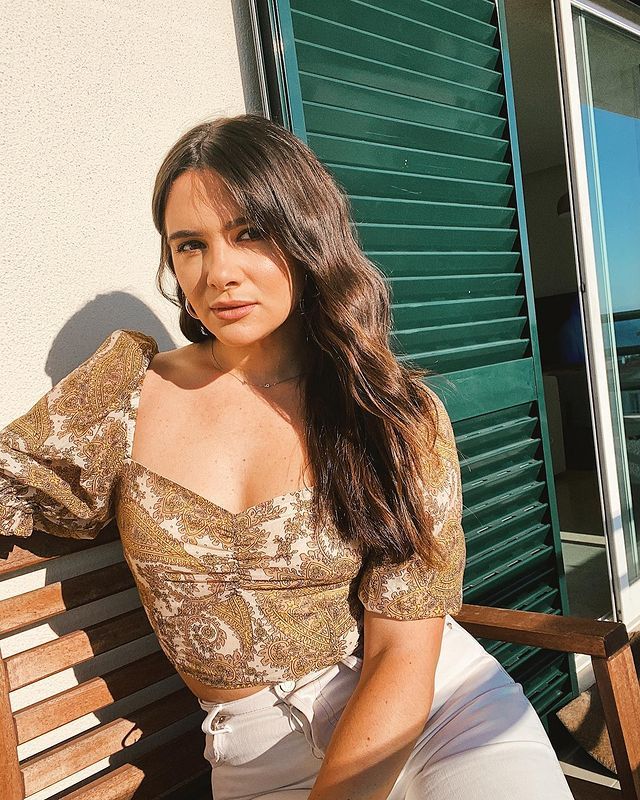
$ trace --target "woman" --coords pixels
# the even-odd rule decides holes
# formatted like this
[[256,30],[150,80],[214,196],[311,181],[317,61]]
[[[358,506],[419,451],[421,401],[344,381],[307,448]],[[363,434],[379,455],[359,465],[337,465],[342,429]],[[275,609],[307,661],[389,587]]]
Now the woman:
[[160,291],[180,308],[180,328],[192,344],[159,354],[156,340],[142,332],[118,330],[30,410],[5,428],[0,439],[0,465],[4,478],[0,519],[2,533],[28,536],[34,526],[60,536],[93,537],[114,516],[143,604],[163,649],[204,709],[205,757],[211,762],[214,799],[342,800],[506,798],[571,798],[569,789],[539,718],[516,682],[451,616],[460,610],[465,559],[460,472],[452,426],[442,401],[424,382],[425,372],[399,362],[389,348],[390,302],[385,278],[361,251],[353,234],[347,197],[310,150],[282,126],[254,114],[204,122],[183,135],[166,156],[157,176],[153,199],[154,220],[161,237]]

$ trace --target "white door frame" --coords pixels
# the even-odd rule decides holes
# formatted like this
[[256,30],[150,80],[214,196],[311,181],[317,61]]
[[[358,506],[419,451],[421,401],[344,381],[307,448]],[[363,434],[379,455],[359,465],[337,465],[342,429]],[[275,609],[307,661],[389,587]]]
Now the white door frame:
[[[628,481],[628,463],[624,452],[622,476],[616,461],[615,435],[624,439],[620,421],[613,417],[609,400],[609,389],[601,315],[589,193],[586,153],[583,135],[575,39],[572,18],[572,9],[579,9],[637,36],[640,43],[640,27],[590,0],[551,0],[555,34],[557,44],[556,53],[565,139],[565,151],[572,211],[572,227],[577,262],[579,294],[586,335],[585,351],[600,494],[602,503],[608,565],[615,620],[624,622],[629,631],[640,625],[640,580],[630,585],[625,544],[623,513],[634,530],[633,519],[628,511],[622,508],[619,479]],[[617,382],[618,376],[616,371],[613,380]]]

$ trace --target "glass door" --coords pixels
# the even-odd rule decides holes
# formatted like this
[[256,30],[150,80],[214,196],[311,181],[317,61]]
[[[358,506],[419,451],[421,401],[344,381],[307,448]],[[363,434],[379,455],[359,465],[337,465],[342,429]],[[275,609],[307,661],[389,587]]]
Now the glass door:
[[554,0],[555,20],[574,228],[592,407],[596,437],[600,492],[604,516],[610,574],[616,600],[616,617],[630,628],[640,624],[640,147],[640,15],[624,3],[608,1],[606,5],[585,0]]

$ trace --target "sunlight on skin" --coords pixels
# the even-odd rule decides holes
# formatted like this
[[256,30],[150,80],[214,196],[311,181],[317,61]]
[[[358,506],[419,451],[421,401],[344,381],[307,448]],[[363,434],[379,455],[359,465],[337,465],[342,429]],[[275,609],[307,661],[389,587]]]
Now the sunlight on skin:
[[[249,221],[238,223],[241,210],[232,199],[215,173],[208,173],[206,188],[197,172],[191,170],[180,175],[173,183],[166,203],[165,222],[176,277],[185,295],[202,323],[216,338],[214,345],[216,359],[226,371],[235,370],[252,382],[260,383],[294,374],[302,365],[302,353],[305,339],[301,316],[295,313],[303,289],[304,269],[294,262],[290,264],[273,242],[263,239]],[[220,319],[210,308],[215,302],[244,300],[258,303],[248,316],[237,320]],[[200,235],[175,235],[190,231]]]
[[433,700],[435,672],[440,653],[445,617],[414,620],[397,620],[365,610],[365,651],[361,675],[355,691],[347,703],[335,728],[315,783],[308,800],[386,800],[428,718]]

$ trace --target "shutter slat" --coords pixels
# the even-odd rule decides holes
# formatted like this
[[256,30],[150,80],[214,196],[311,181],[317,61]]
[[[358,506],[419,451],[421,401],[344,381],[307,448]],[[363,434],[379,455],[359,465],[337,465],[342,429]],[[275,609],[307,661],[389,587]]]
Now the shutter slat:
[[389,91],[399,94],[454,105],[460,108],[479,111],[483,113],[498,114],[503,102],[503,95],[489,89],[478,88],[445,78],[434,76],[419,70],[395,66],[376,59],[357,56],[350,52],[346,52],[305,42],[299,42],[298,49],[301,57],[304,61],[307,74],[320,78],[334,78],[339,80],[344,74],[349,74],[351,80],[358,80],[361,86]]
[[[482,181],[504,184],[511,169],[508,164],[495,162],[489,159],[475,158],[412,148],[360,141],[346,137],[330,136],[322,134],[310,134],[309,143],[323,161],[339,165],[367,167],[396,171],[406,170],[427,175]],[[515,213],[515,209],[510,209],[511,213]]]
[[467,345],[463,347],[413,353],[409,357],[399,356],[399,360],[410,360],[424,367],[435,368],[442,373],[450,372],[461,368],[468,363],[469,357],[473,357],[475,361],[484,365],[495,364],[511,359],[523,358],[528,348],[528,340],[513,339],[481,344]]
[[[394,304],[393,311],[396,322],[395,329],[396,334],[422,326],[426,327],[445,326],[459,323],[468,323],[481,322],[491,316],[508,318],[517,316],[524,305],[524,298],[506,296],[504,297],[480,297],[476,299],[460,302],[456,300],[446,300],[431,302],[414,302],[403,304]],[[424,326],[425,322],[429,322],[429,326]]]
[[534,525],[539,527],[542,523],[546,509],[545,503],[531,503],[521,508],[513,508],[511,513],[497,520],[487,522],[486,520],[474,527],[475,521],[472,516],[468,516],[465,534],[467,532],[469,574],[464,574],[470,588],[474,583],[474,576],[472,572],[475,558],[486,550],[512,538],[522,535]]
[[[448,301],[447,305],[441,308],[442,313],[448,312],[455,318],[459,318],[463,307],[456,296],[463,292],[467,296],[466,305],[469,306],[471,300],[477,298],[490,298],[513,297],[519,284],[519,276],[515,274],[503,274],[463,275],[450,278],[446,277],[415,276],[390,279],[389,283],[392,291],[394,303],[398,305],[403,302],[414,303],[422,300],[434,304],[440,301]],[[499,310],[490,303],[484,303],[484,313],[486,318],[495,319]],[[445,318],[441,313],[440,322],[444,322]],[[423,322],[430,322],[427,316]]]
[[508,409],[493,423],[488,423],[482,427],[476,427],[476,420],[471,420],[466,423],[462,423],[457,427],[461,432],[456,440],[459,448],[463,450],[468,459],[473,459],[473,466],[474,474],[481,476],[485,470],[491,469],[494,463],[494,454],[499,452],[505,446],[511,446],[522,438],[529,439],[533,433],[535,426],[535,419],[525,414],[517,414],[517,407]]
[[542,553],[548,553],[551,546],[548,542],[549,527],[542,525],[510,537],[468,558],[468,572],[467,579],[470,584],[479,584],[499,576],[508,569],[519,568],[523,562],[536,558]]
[[[481,582],[485,591],[495,590],[500,586],[510,582],[514,582],[519,578],[528,574],[534,574],[552,563],[554,558],[554,549],[552,544],[545,548],[541,548],[524,555],[521,560],[506,567],[502,566],[490,576],[482,578]],[[506,575],[509,581],[504,580]]]
[[[437,375],[429,376],[428,383],[436,389],[442,384],[440,394],[445,398],[448,412],[453,422],[458,419],[468,419],[472,417],[480,417],[477,423],[482,424],[482,416],[506,408],[505,397],[514,406],[524,403],[533,403],[538,399],[532,358],[527,357],[496,364],[484,364],[450,372],[441,378]],[[490,424],[491,420],[488,416],[485,423]],[[455,392],[450,389],[452,383],[455,387]]]
[[[516,252],[465,252],[450,250],[443,252],[406,252],[391,250],[387,252],[368,250],[367,255],[390,277],[401,277],[419,274],[427,275],[435,274],[455,276],[460,273],[468,275],[498,272],[516,271],[520,254]],[[465,312],[474,313],[471,309],[465,308]],[[468,301],[460,300],[461,305]]]
[[531,458],[518,464],[506,466],[481,480],[467,490],[469,505],[483,507],[485,503],[492,503],[495,496],[500,496],[504,499],[505,503],[509,503],[512,494],[520,494],[524,487],[543,486],[537,479],[540,469],[540,463],[538,459]]
[[383,35],[358,29],[317,15],[304,12],[295,12],[295,20],[299,52],[303,52],[302,45],[315,46],[323,51],[332,50],[371,60],[375,60],[392,68],[398,68],[416,71],[432,78],[438,78],[461,83],[468,86],[491,91],[497,91],[501,82],[501,75],[498,70],[468,64],[441,54],[429,51],[422,46],[417,46],[390,39],[389,34],[393,31],[385,31]]
[[[370,143],[401,145],[408,148],[423,149],[448,155],[503,162],[508,148],[508,141],[498,135],[487,136],[470,131],[450,130],[434,125],[428,117],[415,120],[398,119],[391,114],[387,115],[385,106],[373,108],[368,111],[326,105],[304,99],[304,110],[308,134],[329,134],[337,139],[344,138]],[[335,162],[340,163],[340,158],[335,158]]]
[[[380,198],[362,197],[354,195],[351,200],[355,221],[368,220],[364,225],[375,223],[382,224],[415,225],[442,228],[450,228],[460,226],[467,228],[509,228],[516,210],[508,207],[412,200],[403,200],[396,198]],[[420,241],[420,250],[424,249],[424,242]]]
[[528,506],[538,502],[544,487],[543,481],[529,481],[503,492],[499,492],[494,484],[494,495],[490,497],[486,495],[475,503],[468,505],[469,513],[472,517],[470,525],[483,526],[510,519],[516,511],[525,510]]
[[489,110],[485,112],[463,108],[458,108],[439,102],[415,97],[383,89],[378,89],[360,85],[349,80],[318,76],[301,69],[300,74],[301,87],[306,100],[331,106],[373,113],[383,107],[387,115],[411,121],[427,121],[431,124],[457,131],[464,131],[489,136],[502,136],[505,128],[505,119]]
[[490,0],[456,0],[456,9],[460,12],[474,17],[479,20],[487,22],[493,18],[495,11],[494,3]]
[[521,337],[526,326],[527,321],[525,317],[516,317],[508,319],[491,321],[486,321],[420,329],[409,331],[398,331],[394,334],[394,338],[403,351],[418,350],[440,350],[447,345],[465,345],[471,340],[478,342],[491,342],[498,338],[509,338],[513,339]]
[[[328,164],[334,174],[350,194],[374,197],[397,198],[405,199],[409,196],[414,199],[446,202],[461,201],[480,205],[484,202],[488,205],[507,205],[511,191],[508,185],[490,183],[486,182],[451,179],[419,174],[405,173]],[[458,250],[466,248],[457,247]],[[452,245],[451,239],[448,246]]]
[[390,9],[394,7],[376,8],[358,0],[324,0],[320,12],[317,0],[297,0],[291,4],[293,25],[295,31],[300,13],[321,14],[326,19],[352,27],[359,31],[365,31],[387,37],[390,47],[399,44],[411,45],[473,65],[494,69],[499,57],[499,49],[492,44],[475,41],[466,36],[415,19],[415,13],[408,17],[402,17]]
[[505,250],[514,244],[518,234],[517,230],[504,228],[477,228],[470,226],[465,228],[421,225],[405,225],[401,224],[387,225],[368,223],[360,223],[358,227],[360,239],[365,249],[377,249],[389,242],[391,237],[401,249],[419,250],[426,246],[430,249],[447,250],[453,238],[457,237],[461,248],[475,251],[480,249],[491,250]]
[[390,7],[387,0],[366,0],[366,4],[386,10],[392,10],[394,15],[401,16],[410,21],[437,27],[442,30],[460,36],[464,36],[474,41],[481,42],[491,46],[495,40],[496,28],[483,19],[478,19],[473,13],[465,12],[456,5],[455,10],[427,0],[422,0],[418,3],[413,0],[395,0]]

